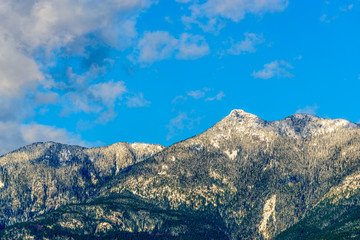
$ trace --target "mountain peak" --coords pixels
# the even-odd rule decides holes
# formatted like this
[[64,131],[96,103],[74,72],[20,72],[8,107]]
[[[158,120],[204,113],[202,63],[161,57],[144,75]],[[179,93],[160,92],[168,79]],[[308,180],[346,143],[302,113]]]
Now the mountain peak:
[[314,120],[319,119],[321,118],[317,116],[312,114],[302,113],[296,113],[288,117],[289,119],[289,117],[301,119],[305,119]]
[[230,112],[230,114],[217,124],[215,129],[220,130],[226,130],[230,127],[239,130],[243,133],[248,133],[253,134],[265,128],[269,131],[273,131],[278,133],[292,137],[305,137],[326,134],[342,129],[348,129],[359,128],[358,125],[344,119],[332,119],[322,118],[311,114],[301,113],[297,113],[280,120],[272,121],[266,121],[253,114],[246,112],[241,109],[235,109]]
[[242,123],[240,124],[248,123],[253,124],[251,123],[263,124],[265,121],[255,115],[244,111],[245,110],[239,109],[233,109],[228,116],[224,118],[222,122],[227,122],[227,123],[231,122],[232,124],[237,123],[235,124]]
[[235,109],[231,111],[229,115],[229,117],[241,118],[245,116],[254,116],[256,115],[243,111],[245,110],[239,109]]
[[271,125],[279,130],[279,133],[284,134],[290,136],[299,136],[306,137],[312,135],[318,135],[327,134],[340,129],[346,129],[359,128],[356,124],[344,119],[327,119],[323,118],[313,115],[309,114],[297,113],[285,118],[281,120],[270,122],[270,126]]

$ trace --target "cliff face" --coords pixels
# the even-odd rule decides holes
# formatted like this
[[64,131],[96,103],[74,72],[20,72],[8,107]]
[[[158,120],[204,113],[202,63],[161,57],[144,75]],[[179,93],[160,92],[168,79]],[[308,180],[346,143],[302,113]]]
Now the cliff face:
[[[341,209],[346,216],[347,206],[357,206],[355,200],[343,203],[344,208],[337,207],[342,202],[333,199],[355,199],[360,185],[357,183],[360,166],[360,129],[357,125],[342,119],[331,120],[303,114],[297,114],[279,121],[268,122],[241,110],[235,110],[210,129],[199,135],[173,145],[144,161],[137,163],[123,159],[130,167],[115,168],[104,167],[100,156],[96,154],[90,162],[98,162],[96,179],[101,183],[92,188],[84,187],[85,196],[91,196],[86,204],[78,199],[78,204],[65,206],[61,209],[34,219],[26,225],[16,225],[2,232],[3,236],[35,236],[41,233],[48,237],[53,235],[52,229],[57,229],[58,234],[72,238],[90,236],[105,237],[109,234],[145,234],[149,237],[157,236],[182,238],[207,239],[211,236],[215,239],[269,239],[296,235],[278,235],[288,233],[295,234],[296,227],[308,218],[313,219],[316,215],[320,220],[328,207],[335,209],[332,216],[341,216],[337,209]],[[83,181],[92,186],[91,169],[89,177]],[[32,226],[42,226],[40,233]],[[94,194],[85,193],[90,189],[94,189]],[[90,216],[91,221],[86,220],[81,216]],[[114,176],[105,181],[105,176]],[[129,203],[137,203],[130,208]]]
[[141,161],[164,149],[161,145],[119,143],[106,147],[86,149],[82,147],[65,145],[51,142],[47,143],[36,143],[25,147],[11,153],[5,155],[0,158],[0,222],[2,228],[17,222],[25,221],[35,216],[57,208],[62,205],[69,203],[83,202],[96,193],[98,187],[116,175],[120,170]]

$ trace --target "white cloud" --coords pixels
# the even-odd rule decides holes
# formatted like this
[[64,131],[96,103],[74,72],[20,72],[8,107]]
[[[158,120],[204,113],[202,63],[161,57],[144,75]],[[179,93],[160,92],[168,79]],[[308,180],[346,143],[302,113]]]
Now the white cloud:
[[47,92],[37,92],[35,96],[35,101],[37,104],[38,105],[51,104],[55,104],[59,99],[59,94],[58,94],[54,92],[49,91]]
[[59,129],[52,126],[42,125],[34,123],[28,124],[18,124],[14,122],[0,122],[0,130],[1,134],[0,141],[0,154],[4,154],[25,145],[35,142],[52,141],[69,144],[74,144],[86,146],[88,144],[82,140],[81,140],[80,136],[70,133],[64,129]]
[[203,37],[198,35],[193,35],[185,33],[180,36],[180,38],[178,48],[178,53],[176,57],[179,59],[194,59],[199,58],[205,55],[209,54],[210,51],[207,43]]
[[219,93],[212,97],[208,97],[206,98],[205,99],[206,95],[209,95],[209,92],[213,92],[213,89],[207,88],[201,88],[203,89],[188,91],[186,94],[186,96],[181,96],[181,95],[176,97],[172,100],[172,104],[176,104],[181,102],[185,102],[189,99],[187,98],[190,97],[196,100],[203,99],[205,100],[203,101],[208,101],[221,100],[225,95],[223,91],[220,91]]
[[281,78],[290,78],[294,77],[288,70],[294,68],[288,62],[281,60],[282,61],[275,60],[277,61],[274,61],[264,65],[264,69],[258,71],[254,71],[252,75],[255,78],[265,79],[269,79],[274,77]]
[[65,106],[61,114],[66,115],[75,112],[96,113],[100,114],[96,122],[100,123],[104,123],[116,117],[114,110],[117,102],[121,101],[124,94],[127,93],[127,90],[124,82],[120,81],[115,82],[115,81],[102,82],[100,83],[89,85],[83,85],[84,79],[80,76],[80,80],[74,80],[75,84],[71,86],[71,90],[66,94],[62,96],[62,105]]
[[207,101],[212,101],[216,100],[218,101],[222,100],[223,97],[225,97],[225,95],[223,91],[220,91],[218,94],[213,97],[209,97],[204,100]]
[[65,93],[60,98],[61,106],[64,106],[60,115],[68,115],[72,113],[76,113],[83,112],[89,114],[95,114],[99,115],[95,122],[98,123],[105,123],[111,120],[117,116],[115,108],[122,103],[124,96],[127,100],[125,104],[129,107],[140,107],[148,105],[150,102],[144,99],[142,93],[137,94],[128,92],[125,82],[112,80],[108,81],[104,81],[97,83],[91,83],[92,79],[96,79],[103,71],[103,69],[98,67],[91,67],[89,71],[81,75],[74,74],[70,67],[67,72],[69,81],[66,83],[61,83],[57,88],[62,89]]
[[319,107],[316,104],[312,106],[307,106],[301,109],[299,109],[295,112],[297,113],[301,113],[306,114],[316,115],[316,112]]
[[139,95],[135,95],[127,97],[127,103],[126,103],[128,107],[141,107],[148,106],[150,103],[150,101],[148,101],[144,98],[142,93],[137,94]]
[[175,103],[183,102],[187,101],[187,97],[185,96],[177,96],[172,100],[172,104],[177,104]]
[[227,51],[228,54],[237,55],[248,53],[252,53],[256,52],[256,46],[263,43],[265,41],[261,35],[253,33],[245,33],[245,38],[243,41],[234,43],[233,41],[232,45]]
[[119,36],[135,37],[137,31],[134,31],[133,24],[134,19],[128,18],[133,14],[136,18],[136,13],[142,8],[148,7],[152,1],[142,0],[105,0],[100,2],[89,0],[39,0],[21,1],[3,0],[0,6],[0,19],[2,32],[6,32],[24,44],[27,48],[32,49],[41,46],[50,49],[58,48],[66,45],[89,33],[96,32],[106,41],[111,44],[116,43]]
[[112,81],[93,83],[94,78],[102,74],[106,69],[90,63],[90,70],[82,75],[78,75],[69,70],[67,80],[55,80],[46,73],[49,66],[55,66],[60,57],[77,56],[88,58],[89,52],[88,47],[95,48],[99,45],[114,49],[122,50],[132,44],[138,36],[135,26],[137,17],[143,10],[151,5],[156,0],[110,0],[99,1],[89,0],[30,0],[24,1],[0,0],[0,96],[1,100],[0,111],[0,151],[11,150],[15,147],[35,141],[46,141],[51,140],[72,143],[79,142],[80,138],[64,130],[49,126],[37,124],[21,124],[26,120],[35,115],[37,108],[51,104],[62,104],[63,112],[69,113],[79,111],[100,114],[98,121],[105,121],[115,116],[114,107],[126,91],[124,83]]
[[117,82],[111,81],[107,82],[104,82],[92,85],[89,88],[89,93],[93,96],[96,101],[100,102],[110,108],[114,107],[115,101],[117,100],[121,100],[123,95],[126,91],[125,83],[121,81]]
[[145,62],[150,63],[155,61],[159,61],[165,59],[170,58],[173,54],[178,44],[178,40],[176,39],[167,32],[163,31],[156,31],[154,32],[145,32],[143,38],[139,40],[135,54],[136,60],[139,62]]
[[206,92],[210,91],[210,89],[206,88],[204,88],[200,90],[196,90],[187,92],[187,95],[194,98],[195,99],[199,99],[205,97]]
[[22,98],[27,91],[36,89],[37,85],[45,81],[45,77],[44,76],[39,69],[39,67],[35,60],[28,56],[22,53],[17,49],[17,45],[16,40],[10,37],[4,36],[0,33],[0,98]]
[[[203,3],[199,4],[196,2],[189,7],[191,11],[191,16],[187,16],[183,17],[183,21],[188,24],[195,23],[200,25],[205,31],[214,30],[214,27],[219,24],[219,19],[229,19],[235,22],[238,22],[244,18],[246,14],[262,15],[268,12],[280,12],[286,9],[288,5],[288,0],[208,0]],[[208,19],[207,23],[203,24],[199,19],[204,18],[204,17]]]
[[325,4],[325,9],[324,13],[320,16],[320,21],[325,23],[329,23],[337,19],[348,12],[354,9],[354,7],[360,3],[360,1],[356,0],[344,1],[338,0],[334,0],[336,1],[326,1]]
[[179,40],[165,31],[156,31],[154,32],[145,32],[143,37],[139,41],[134,52],[129,57],[132,61],[136,62],[145,63],[150,63],[161,60],[168,59],[176,55],[176,58],[181,59],[194,59],[199,58],[209,53],[209,47],[205,40],[202,36],[197,35],[193,35],[186,33],[180,35]]
[[[106,0],[102,1],[84,0],[35,0],[23,1],[1,0],[0,6],[0,96],[3,100],[8,97],[10,103],[15,98],[19,105],[29,101],[28,93],[40,90],[44,93],[48,90],[57,90],[58,84],[53,84],[52,79],[43,72],[49,65],[57,63],[57,52],[62,51],[69,54],[85,56],[85,47],[100,43],[119,49],[129,46],[137,36],[135,28],[136,18],[143,8],[147,8],[154,1],[150,0]],[[46,104],[44,97],[40,102]],[[52,104],[53,99],[48,98]],[[37,59],[41,58],[41,63]]]

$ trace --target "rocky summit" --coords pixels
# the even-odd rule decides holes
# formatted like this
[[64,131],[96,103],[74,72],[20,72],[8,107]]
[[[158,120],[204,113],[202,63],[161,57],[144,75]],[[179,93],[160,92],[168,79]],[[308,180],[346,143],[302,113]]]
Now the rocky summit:
[[360,239],[360,126],[343,119],[327,119],[305,114],[296,114],[278,121],[266,121],[242,110],[233,110],[230,114],[204,133],[165,148],[159,145],[118,143],[107,147],[89,149],[53,143],[36,143],[0,157],[0,203],[1,239],[198,239]]

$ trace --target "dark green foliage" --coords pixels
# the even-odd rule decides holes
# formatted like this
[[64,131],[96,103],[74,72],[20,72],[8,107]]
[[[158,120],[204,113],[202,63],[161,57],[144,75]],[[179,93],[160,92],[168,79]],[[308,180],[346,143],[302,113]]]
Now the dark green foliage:
[[[211,212],[201,211],[196,212],[190,211],[173,211],[160,208],[129,193],[125,193],[121,195],[112,195],[104,198],[100,198],[87,204],[73,204],[61,207],[57,210],[39,217],[27,223],[20,223],[8,228],[0,233],[0,237],[8,239],[14,236],[21,236],[21,232],[27,232],[26,236],[34,236],[39,239],[46,238],[54,239],[58,238],[63,239],[134,239],[227,239],[225,232],[225,226],[220,216],[215,215]],[[80,220],[83,226],[81,230],[61,227],[60,221],[65,221],[75,219]],[[96,233],[96,226],[102,222],[107,222],[112,224],[115,228],[105,233]],[[145,232],[142,225],[141,220],[144,214],[148,217],[147,221],[152,221],[156,222],[156,226],[149,232]],[[121,213],[122,219],[122,223],[118,226],[112,222],[106,219],[106,215],[114,212]],[[125,227],[121,224],[134,226],[134,232],[127,232],[118,227]],[[94,213],[94,209],[101,209],[103,214],[98,216]],[[134,222],[139,221],[135,225]]]
[[325,240],[330,239],[330,240],[353,239],[360,239],[360,193],[348,199],[342,199],[342,201],[336,204],[331,204],[326,200],[320,203],[313,209],[307,213],[305,218],[276,237],[276,240],[305,239],[314,240],[321,239]]

